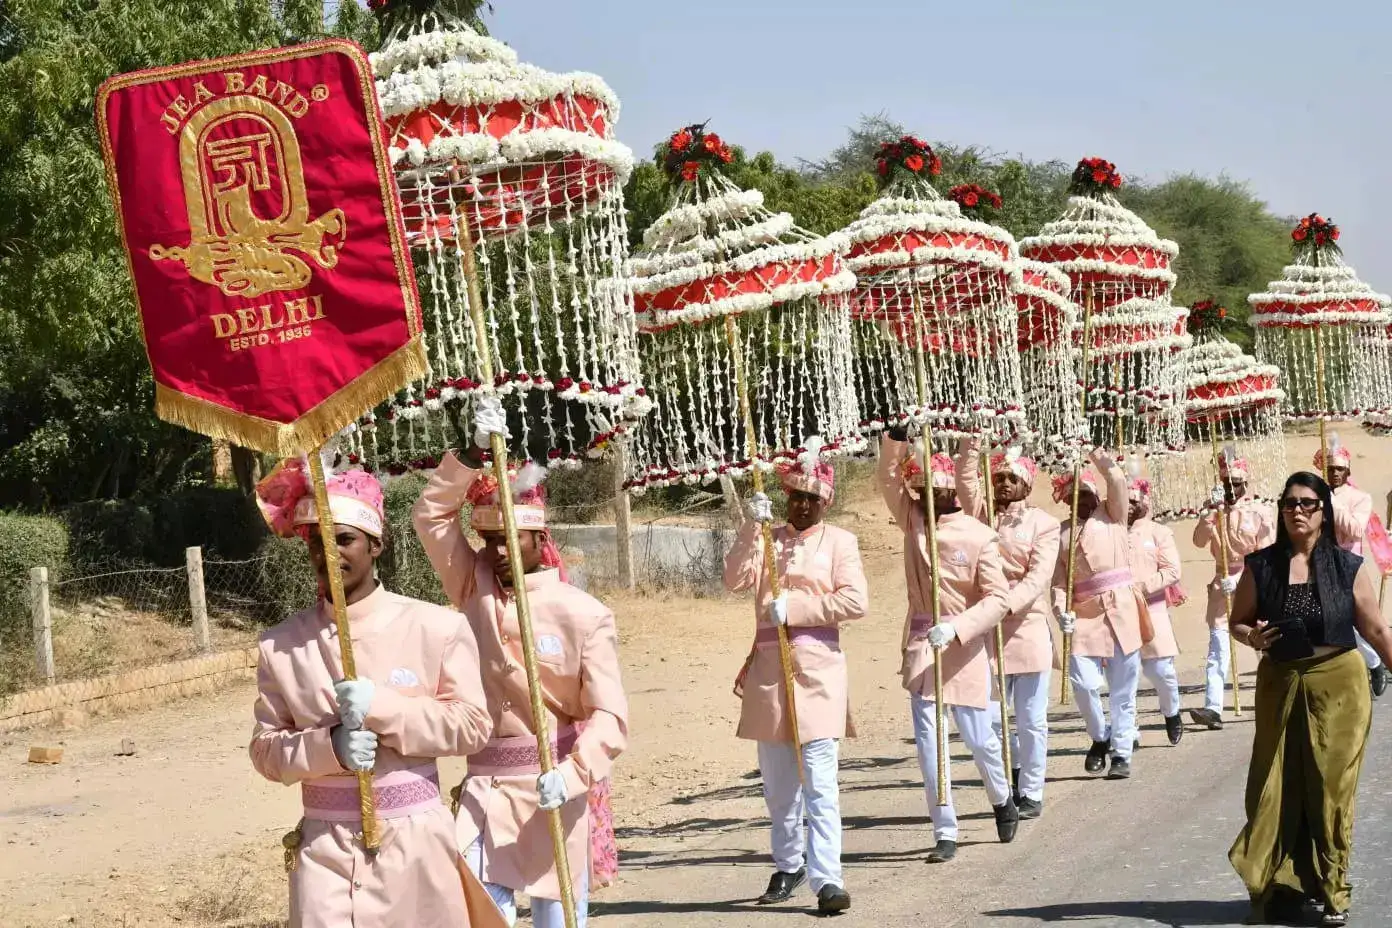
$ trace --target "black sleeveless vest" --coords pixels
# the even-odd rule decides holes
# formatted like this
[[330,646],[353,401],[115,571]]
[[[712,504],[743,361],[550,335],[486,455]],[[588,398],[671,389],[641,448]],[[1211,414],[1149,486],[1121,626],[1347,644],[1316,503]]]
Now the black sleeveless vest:
[[[1322,614],[1325,644],[1336,648],[1354,648],[1356,644],[1354,618],[1353,583],[1363,561],[1362,557],[1327,543],[1318,545],[1311,557],[1311,573]],[[1276,625],[1285,618],[1285,600],[1288,582],[1289,559],[1274,544],[1245,557],[1245,565],[1254,582],[1257,598],[1257,618]],[[1272,647],[1272,658],[1281,659],[1279,641]]]

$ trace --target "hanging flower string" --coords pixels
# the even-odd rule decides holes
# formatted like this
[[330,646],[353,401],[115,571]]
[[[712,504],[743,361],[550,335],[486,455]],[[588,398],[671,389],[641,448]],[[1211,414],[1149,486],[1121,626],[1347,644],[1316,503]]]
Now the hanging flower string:
[[1301,219],[1291,234],[1294,252],[1298,255],[1316,256],[1323,252],[1339,253],[1340,249],[1337,243],[1340,236],[1340,230],[1334,223],[1318,214],[1312,214]]
[[906,135],[897,141],[881,143],[876,164],[881,186],[886,187],[901,176],[908,175],[915,178],[927,175],[938,176],[942,170],[942,162],[928,143],[914,136]]
[[1213,331],[1221,331],[1228,314],[1227,308],[1217,304],[1212,300],[1202,300],[1194,304],[1191,308],[1188,323],[1188,329],[1191,335],[1196,335],[1202,332]]
[[1070,195],[1098,197],[1121,187],[1123,180],[1114,163],[1100,158],[1085,158],[1078,163],[1071,177],[1069,191]]
[[948,195],[956,202],[965,216],[976,219],[983,219],[988,211],[999,211],[1003,205],[1001,196],[976,184],[962,184],[952,188]]
[[452,0],[448,3],[441,0],[367,0],[367,9],[378,18],[384,30],[389,31],[398,26],[404,26],[420,20],[429,13],[459,19],[483,35],[487,34],[480,17],[480,10],[486,8],[491,14],[493,5],[482,0]]
[[674,184],[683,182],[695,183],[701,175],[708,175],[723,165],[731,163],[733,159],[732,151],[717,134],[705,130],[706,123],[688,126],[677,131],[669,138],[663,164],[670,181]]

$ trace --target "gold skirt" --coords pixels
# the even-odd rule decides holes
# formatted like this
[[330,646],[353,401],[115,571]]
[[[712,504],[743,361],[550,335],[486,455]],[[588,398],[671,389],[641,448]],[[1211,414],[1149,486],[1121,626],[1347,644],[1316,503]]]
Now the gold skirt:
[[1356,792],[1372,714],[1370,687],[1365,663],[1357,651],[1353,650],[1282,663],[1264,659],[1259,663],[1255,696],[1255,732],[1245,796],[1247,823],[1229,851],[1229,859],[1251,895],[1254,916],[1261,920],[1283,907],[1308,898],[1323,901],[1330,912],[1348,911],[1352,892],[1348,878]]

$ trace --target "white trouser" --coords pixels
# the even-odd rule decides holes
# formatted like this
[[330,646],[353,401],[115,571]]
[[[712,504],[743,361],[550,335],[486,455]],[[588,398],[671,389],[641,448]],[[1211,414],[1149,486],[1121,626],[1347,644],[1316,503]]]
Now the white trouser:
[[[806,783],[805,793],[799,778],[794,749],[790,743],[758,742],[758,757],[765,801],[771,821],[771,848],[776,868],[783,873],[795,873],[807,865],[810,887],[815,894],[828,885],[844,887],[841,867],[842,825],[839,804],[838,766],[839,742],[826,737],[802,744],[803,767]],[[804,812],[809,835],[805,841],[803,829]]]
[[1366,665],[1370,671],[1376,668],[1381,664],[1381,660],[1372,646],[1355,630],[1355,635],[1357,648],[1364,660]]
[[[936,732],[935,701],[911,692],[911,711],[918,756],[936,840],[956,841],[958,837],[958,821],[951,799],[951,762],[947,762],[947,805],[939,806],[937,788],[937,751],[942,750],[947,758],[948,731]],[[992,806],[1004,805],[1010,799],[1010,786],[1003,768],[1001,743],[993,728],[991,710],[950,705],[949,710],[964,743],[971,752]]]
[[[1136,717],[1136,696],[1140,676],[1141,662],[1139,650],[1129,655],[1122,654],[1119,643],[1113,657],[1105,661],[1101,658],[1072,655],[1070,678],[1079,710],[1085,722],[1088,733],[1094,742],[1110,741],[1110,754],[1129,761],[1137,734]],[[1099,694],[1104,681],[1108,686],[1112,725],[1107,724],[1107,716]]]
[[1142,659],[1142,670],[1145,676],[1155,688],[1161,713],[1167,719],[1179,714],[1181,703],[1178,680],[1173,657]]
[[[1046,777],[1048,730],[1048,712],[1051,672],[1046,670],[1041,672],[1006,676],[1006,698],[1012,709],[1011,755],[1013,765],[1019,772],[1019,795],[1042,803]],[[998,703],[992,703],[991,707],[993,732],[1000,738],[1000,712]]]
[[[566,928],[563,908],[560,901],[531,897],[531,918],[534,928]],[[517,910],[514,890],[497,884],[484,882],[484,887],[503,915],[509,927],[517,923]],[[580,862],[583,866],[574,887],[577,925],[583,927],[587,924],[588,901],[588,862]],[[465,852],[465,861],[475,875],[482,879],[483,865],[483,839],[480,835]]]
[[1228,681],[1230,654],[1230,634],[1227,626],[1210,629],[1210,639],[1205,671],[1205,708],[1221,714],[1223,707],[1224,690]]

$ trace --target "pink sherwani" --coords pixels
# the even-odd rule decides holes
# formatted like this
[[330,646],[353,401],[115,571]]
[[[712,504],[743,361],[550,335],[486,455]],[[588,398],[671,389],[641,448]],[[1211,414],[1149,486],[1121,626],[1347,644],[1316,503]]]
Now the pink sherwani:
[[[788,629],[794,668],[794,696],[801,743],[847,736],[849,711],[846,659],[839,642],[839,624],[864,617],[868,610],[868,588],[856,537],[844,529],[822,523],[800,533],[787,524],[773,530],[781,589],[787,593]],[[725,560],[724,581],[729,592],[742,592],[756,587],[756,641],[742,684],[742,708],[737,734],[739,738],[768,742],[791,742],[791,730],[786,717],[786,693],[775,625],[769,621],[770,593],[766,577],[760,523],[746,520]]]
[[[1106,499],[1089,518],[1080,525],[1079,541],[1076,547],[1074,611],[1077,620],[1072,640],[1072,653],[1081,657],[1114,658],[1118,644],[1123,654],[1129,655],[1142,648],[1141,611],[1147,607],[1132,571],[1128,519],[1128,493],[1126,477],[1119,467],[1113,466],[1102,472],[1106,483]],[[1062,532],[1053,583],[1055,608],[1060,612],[1066,611],[1071,528]]]
[[[989,707],[991,683],[986,634],[1004,619],[1010,593],[996,532],[961,510],[938,517],[936,531],[942,582],[939,589],[941,621],[952,622],[958,637],[942,651],[944,685],[943,704],[985,709]],[[932,577],[923,504],[912,497],[896,470],[906,444],[886,437],[881,448],[878,478],[888,509],[905,534],[905,566],[909,606],[903,639],[902,680],[906,689],[928,699],[934,699],[934,652],[926,637],[932,625]]]
[[[415,530],[451,601],[466,615],[479,644],[484,686],[493,723],[493,738],[482,752],[471,756],[458,819],[458,847],[467,848],[483,836],[483,881],[551,900],[560,898],[547,816],[538,807],[535,734],[514,598],[499,586],[490,565],[469,546],[460,514],[469,488],[481,475],[449,454],[435,472],[414,509]],[[626,748],[627,704],[621,681],[615,620],[610,610],[593,597],[561,581],[554,569],[527,574],[526,581],[547,723],[568,787],[569,800],[561,809],[572,881],[578,887],[589,864],[590,840],[587,797],[591,785],[609,777],[613,761]]]
[[1366,532],[1373,515],[1373,499],[1368,493],[1346,482],[1344,485],[1332,491],[1336,517],[1335,522],[1336,534],[1339,545],[1352,553],[1362,555]]
[[[996,514],[996,526],[1005,575],[1011,591],[1006,601],[1008,613],[1002,624],[1005,646],[1005,673],[1009,675],[1044,672],[1054,665],[1048,593],[1058,553],[1060,526],[1056,518],[1023,500],[1008,504]],[[986,504],[974,456],[960,456],[956,466],[958,499],[963,511],[985,522]]]
[[[1249,494],[1238,500],[1228,510],[1225,517],[1229,552],[1228,575],[1237,576],[1243,571],[1245,556],[1273,544],[1276,538],[1276,515],[1271,505],[1260,501]],[[1200,518],[1193,535],[1193,543],[1198,548],[1208,547],[1213,557],[1216,571],[1221,575],[1222,547],[1217,528],[1216,514],[1211,512]],[[1226,597],[1215,578],[1207,584],[1208,594],[1206,617],[1210,628],[1227,627]]]
[[1155,637],[1142,647],[1142,660],[1150,660],[1175,657],[1180,653],[1174,633],[1165,591],[1180,580],[1181,562],[1173,530],[1147,517],[1135,520],[1130,527],[1130,542],[1133,573],[1145,597]]
[[453,822],[440,796],[434,757],[467,755],[485,745],[492,729],[479,674],[479,655],[472,630],[454,611],[396,595],[381,588],[347,608],[359,678],[373,680],[375,691],[364,727],[380,735],[374,775],[383,840],[375,859],[364,856],[355,777],[339,766],[329,734],[338,721],[333,683],[343,677],[336,628],[328,604],[300,612],[263,633],[260,640],[255,729],[249,752],[255,769],[268,779],[288,785],[301,783],[306,809],[297,867],[290,875],[290,925],[306,928],[394,928],[405,924],[425,928],[456,928],[469,924]]

